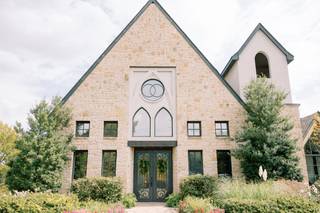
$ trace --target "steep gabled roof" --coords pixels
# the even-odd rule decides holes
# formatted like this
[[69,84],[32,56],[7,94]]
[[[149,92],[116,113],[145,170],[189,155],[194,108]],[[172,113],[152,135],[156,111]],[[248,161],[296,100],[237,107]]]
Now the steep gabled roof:
[[312,114],[307,116],[300,119],[302,132],[303,134],[303,138],[305,138],[305,137],[309,131],[312,127],[315,122],[317,117],[319,114],[319,112],[316,112]]
[[234,63],[238,60],[241,53],[245,48],[251,40],[255,34],[259,31],[260,31],[270,39],[276,47],[278,47],[281,52],[286,56],[287,62],[288,64],[292,61],[294,60],[294,56],[283,47],[272,35],[261,23],[259,23],[247,39],[238,51],[232,56],[223,70],[221,74],[224,78],[226,76],[229,71],[232,67]]
[[81,84],[90,74],[94,69],[102,60],[109,52],[122,37],[138,19],[151,4],[155,4],[157,7],[169,21],[182,36],[200,57],[207,65],[211,70],[224,85],[236,99],[241,105],[245,106],[245,104],[241,98],[239,96],[232,88],[223,78],[217,70],[202,53],[190,39],[182,30],[170,16],[165,10],[158,2],[157,0],[149,0],[137,14],[113,41],[107,48],[99,57],[90,67],[84,74],[80,79],[72,88],[62,100],[62,104],[64,104]]

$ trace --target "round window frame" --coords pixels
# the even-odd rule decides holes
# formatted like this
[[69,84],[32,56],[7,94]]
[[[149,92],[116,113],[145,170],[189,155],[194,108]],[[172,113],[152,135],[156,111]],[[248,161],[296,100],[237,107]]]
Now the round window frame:
[[[143,82],[140,89],[142,97],[143,97],[143,99],[149,102],[156,102],[160,100],[164,95],[165,91],[165,87],[163,83],[160,80],[153,78],[149,79],[148,79]],[[156,81],[160,84],[162,88],[162,92],[158,99],[153,100],[145,96],[145,94],[143,92],[144,85],[149,81]]]

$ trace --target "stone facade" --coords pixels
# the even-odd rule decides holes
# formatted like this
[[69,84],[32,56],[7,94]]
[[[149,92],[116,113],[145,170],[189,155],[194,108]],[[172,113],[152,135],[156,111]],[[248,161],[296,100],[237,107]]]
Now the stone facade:
[[[216,150],[232,150],[237,146],[232,139],[245,120],[245,111],[241,103],[223,82],[224,80],[216,74],[197,52],[194,48],[177,29],[171,21],[159,7],[157,2],[150,1],[135,21],[117,41],[112,48],[95,67],[81,82],[69,97],[65,101],[65,105],[73,110],[73,115],[70,130],[74,132],[76,121],[82,120],[90,121],[90,136],[86,138],[74,138],[74,144],[78,150],[88,150],[87,177],[101,176],[102,156],[102,150],[117,150],[116,175],[121,178],[126,192],[133,192],[133,176],[134,148],[128,146],[128,130],[131,124],[131,118],[129,118],[129,81],[132,66],[139,67],[174,67],[176,74],[176,136],[177,146],[172,149],[173,159],[173,190],[178,191],[180,180],[188,175],[188,150],[203,150],[203,164],[204,174],[217,175],[217,161]],[[118,120],[118,138],[104,138],[103,133],[103,125],[106,120]],[[221,120],[229,122],[230,137],[220,138],[215,137],[215,127],[214,122]],[[187,121],[201,121],[202,133],[201,137],[193,138],[187,136]],[[70,186],[72,179],[72,154],[70,154],[71,160],[64,174],[63,190],[67,190]],[[241,176],[239,162],[232,157],[232,172],[234,177]],[[291,107],[290,110],[295,118],[299,118],[297,107]],[[295,135],[301,138],[298,132],[300,127],[296,125]]]

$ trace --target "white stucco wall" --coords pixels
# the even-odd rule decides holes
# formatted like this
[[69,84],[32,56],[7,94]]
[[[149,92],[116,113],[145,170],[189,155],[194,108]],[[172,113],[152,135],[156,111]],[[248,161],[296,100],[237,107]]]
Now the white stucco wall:
[[225,79],[230,85],[237,94],[240,94],[239,77],[238,62],[237,60],[230,70],[228,74],[225,78]]
[[[267,58],[269,63],[270,79],[272,83],[276,85],[277,88],[288,93],[288,95],[285,101],[287,103],[292,103],[291,93],[288,70],[288,66],[287,62],[286,57],[276,45],[262,32],[258,31],[252,38],[243,51],[239,54],[239,59],[233,66],[226,77],[226,79],[228,82],[243,99],[243,88],[248,85],[249,81],[256,79],[256,75],[255,58],[256,54],[260,52],[264,54]],[[238,76],[238,83],[234,80]],[[239,73],[232,73],[237,72]],[[233,67],[236,66],[236,68]]]

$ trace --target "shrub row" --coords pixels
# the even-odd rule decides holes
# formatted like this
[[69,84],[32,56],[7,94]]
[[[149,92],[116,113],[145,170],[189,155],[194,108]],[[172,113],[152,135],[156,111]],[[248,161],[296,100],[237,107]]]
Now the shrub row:
[[64,195],[60,194],[46,193],[21,193],[18,195],[12,195],[4,194],[0,195],[0,213],[26,213],[24,212],[32,213],[53,213],[67,211],[76,210],[79,206],[79,202],[77,197],[73,195],[73,196]]
[[193,176],[189,176],[182,181],[180,185],[180,193],[182,198],[186,197],[187,196],[192,196],[202,198],[214,197],[216,194],[218,190],[217,178],[212,176],[204,175],[191,175]]
[[212,206],[208,198],[201,198],[186,196],[183,201],[180,201],[179,206],[179,212],[182,213],[208,213],[219,212],[216,208]]
[[136,204],[137,199],[136,198],[135,194],[131,193],[124,195],[122,199],[122,204],[123,204],[125,208],[131,208],[135,206]]
[[280,197],[278,198],[263,200],[241,199],[233,198],[225,199],[213,202],[213,204],[221,208],[225,209],[225,213],[245,213],[250,212],[263,213],[267,212],[278,213],[288,212],[293,213],[318,213],[320,210],[320,206],[316,203],[304,198],[300,197]]
[[98,201],[102,201],[108,203],[115,203],[121,200],[122,194],[122,185],[119,179],[118,178],[96,177],[94,178],[85,178],[76,180],[72,183],[71,190],[72,193],[76,194],[81,201],[93,200]]

